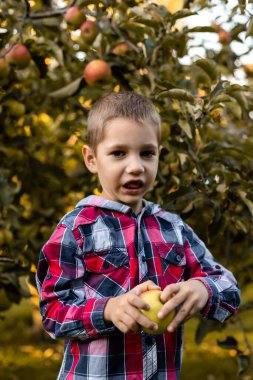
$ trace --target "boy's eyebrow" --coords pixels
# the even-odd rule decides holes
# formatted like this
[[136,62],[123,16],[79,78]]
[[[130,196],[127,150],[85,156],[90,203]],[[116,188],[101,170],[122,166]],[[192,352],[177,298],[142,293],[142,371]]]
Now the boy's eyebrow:
[[[115,149],[121,149],[129,147],[125,144],[116,144],[114,145],[108,146],[107,148],[108,150]],[[140,147],[143,149],[154,149],[152,150],[158,149],[158,146],[154,144],[150,143],[146,143],[148,144],[144,144]]]

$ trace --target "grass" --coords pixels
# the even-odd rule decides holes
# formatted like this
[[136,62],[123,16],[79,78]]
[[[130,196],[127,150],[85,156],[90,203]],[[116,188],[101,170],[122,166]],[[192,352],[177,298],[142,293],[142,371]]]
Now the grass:
[[62,355],[62,344],[51,339],[44,334],[33,334],[32,306],[28,300],[23,300],[20,305],[14,305],[6,312],[2,314],[4,319],[0,321],[1,346],[0,353],[0,380],[23,380],[32,378],[36,380],[55,380],[61,363]]
[[[20,305],[13,305],[7,312],[3,313],[4,319],[0,321],[1,346],[0,351],[0,380],[24,380],[32,378],[36,380],[56,380],[61,363],[63,348],[63,341],[54,341],[44,333],[40,334],[34,334],[33,328],[32,309],[31,303],[27,300],[23,300]],[[253,368],[252,363],[250,367],[239,379],[237,375],[238,368],[235,356],[235,350],[226,350],[217,346],[217,339],[224,340],[228,335],[233,336],[238,340],[240,349],[246,354],[248,354],[243,335],[240,330],[238,323],[230,323],[228,327],[221,332],[213,332],[208,334],[199,346],[195,345],[194,338],[197,323],[197,319],[193,319],[185,325],[185,346],[181,380],[253,380]],[[247,336],[251,345],[253,346],[253,323],[252,312],[248,312],[243,318],[247,332]]]

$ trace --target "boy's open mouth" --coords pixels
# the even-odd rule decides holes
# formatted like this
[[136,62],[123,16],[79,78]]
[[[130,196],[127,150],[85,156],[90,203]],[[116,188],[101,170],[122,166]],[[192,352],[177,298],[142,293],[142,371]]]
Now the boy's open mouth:
[[140,180],[132,180],[134,181],[130,181],[124,184],[123,187],[127,189],[138,189],[142,187],[143,187],[143,182]]

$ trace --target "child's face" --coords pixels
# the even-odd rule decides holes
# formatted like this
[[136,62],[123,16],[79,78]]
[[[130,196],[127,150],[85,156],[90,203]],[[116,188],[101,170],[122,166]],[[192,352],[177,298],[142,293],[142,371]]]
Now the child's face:
[[92,173],[97,173],[102,187],[102,196],[107,199],[120,202],[130,206],[137,214],[142,208],[142,198],[152,185],[155,179],[157,173],[160,148],[158,143],[157,132],[155,128],[148,124],[142,125],[131,119],[123,118],[119,117],[112,120],[105,126],[105,135],[103,139],[98,145],[95,153],[90,147],[86,146],[83,149],[83,154],[86,165]]

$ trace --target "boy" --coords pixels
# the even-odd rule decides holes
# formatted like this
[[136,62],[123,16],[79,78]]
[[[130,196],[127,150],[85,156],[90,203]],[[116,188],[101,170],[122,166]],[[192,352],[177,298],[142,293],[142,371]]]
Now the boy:
[[[204,318],[213,318],[222,322],[237,310],[240,300],[239,290],[232,274],[214,260],[204,244],[182,220],[179,216],[162,210],[160,206],[142,199],[155,180],[160,150],[160,117],[153,104],[142,96],[133,92],[111,93],[97,102],[90,111],[88,119],[88,143],[83,148],[84,161],[90,172],[97,173],[102,189],[102,196],[89,196],[78,203],[75,209],[62,218],[52,236],[42,249],[37,272],[37,281],[41,299],[40,304],[44,327],[53,338],[65,338],[64,356],[58,380],[93,380],[97,379],[130,380],[174,380],[179,379],[183,334],[182,323],[200,310]],[[156,331],[157,325],[142,314],[140,308],[148,310],[149,306],[141,299],[140,294],[148,289],[162,289],[161,299],[164,305],[159,313],[161,319],[174,310],[178,311],[164,334],[147,334],[142,331],[143,327]]]

